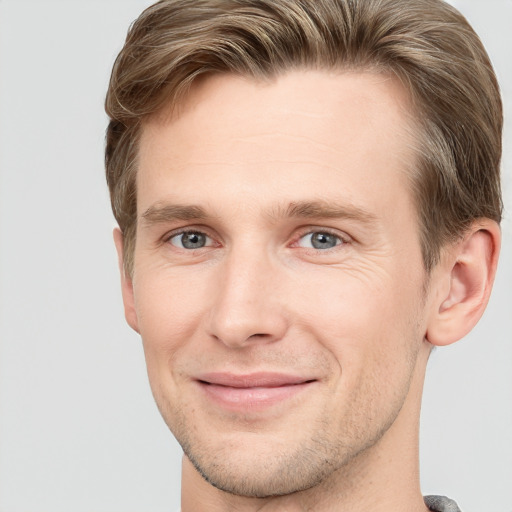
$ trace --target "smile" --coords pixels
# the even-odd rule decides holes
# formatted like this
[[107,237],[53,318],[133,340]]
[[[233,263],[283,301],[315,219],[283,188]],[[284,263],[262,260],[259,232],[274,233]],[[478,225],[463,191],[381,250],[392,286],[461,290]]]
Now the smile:
[[210,401],[226,409],[234,411],[243,411],[264,409],[291,399],[312,386],[317,381],[314,379],[274,373],[257,373],[246,375],[237,375],[225,373],[213,373],[201,376],[197,381],[202,391]]

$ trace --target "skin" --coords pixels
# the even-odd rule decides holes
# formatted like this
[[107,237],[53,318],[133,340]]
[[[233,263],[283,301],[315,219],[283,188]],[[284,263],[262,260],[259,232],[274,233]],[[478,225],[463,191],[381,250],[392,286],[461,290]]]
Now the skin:
[[[415,163],[409,97],[398,81],[380,74],[296,71],[264,83],[223,74],[196,82],[176,113],[163,112],[147,121],[143,128],[137,182],[138,217],[133,276],[121,276],[127,321],[142,336],[150,383],[161,414],[183,448],[182,511],[425,511],[418,478],[418,421],[425,368],[432,344],[442,345],[457,340],[475,324],[485,307],[493,278],[499,244],[499,228],[489,220],[480,220],[457,245],[444,249],[440,265],[427,277],[421,258],[416,211],[406,175]],[[212,373],[233,376],[272,372],[302,380],[285,398],[268,400],[243,394],[240,403],[220,401],[209,392],[217,387],[204,383]],[[116,243],[123,266],[123,234],[115,232]],[[187,249],[183,231],[202,247]],[[324,245],[313,246],[315,232]]]

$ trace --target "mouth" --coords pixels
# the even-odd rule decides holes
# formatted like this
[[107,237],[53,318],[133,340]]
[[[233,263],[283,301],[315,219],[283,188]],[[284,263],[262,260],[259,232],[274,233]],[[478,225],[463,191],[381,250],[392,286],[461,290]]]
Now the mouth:
[[316,383],[316,379],[284,374],[260,372],[251,374],[241,375],[226,373],[213,373],[201,375],[197,380],[198,385],[209,401],[223,408],[234,411],[250,411],[268,408],[276,404],[288,401],[305,391]]

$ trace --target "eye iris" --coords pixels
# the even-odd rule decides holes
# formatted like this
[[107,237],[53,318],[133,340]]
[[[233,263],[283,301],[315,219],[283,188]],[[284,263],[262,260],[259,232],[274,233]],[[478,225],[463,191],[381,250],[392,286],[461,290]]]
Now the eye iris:
[[193,249],[200,248],[204,247],[206,242],[206,238],[204,234],[199,233],[195,232],[191,232],[187,233],[183,233],[181,237],[182,246],[188,249]]
[[337,237],[331,234],[319,232],[312,234],[311,238],[311,242],[312,246],[316,249],[328,249],[337,246]]

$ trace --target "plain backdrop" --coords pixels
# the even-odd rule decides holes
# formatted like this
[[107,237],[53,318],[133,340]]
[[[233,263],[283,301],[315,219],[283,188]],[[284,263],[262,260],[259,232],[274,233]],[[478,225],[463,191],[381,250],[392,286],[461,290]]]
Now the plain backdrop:
[[[0,0],[0,512],[171,512],[179,507],[180,449],[162,422],[151,397],[139,337],[124,324],[115,255],[111,233],[114,226],[103,172],[103,146],[106,123],[103,102],[112,63],[123,42],[129,24],[149,2],[141,0]],[[512,115],[512,0],[461,0],[452,2],[469,18],[488,48],[502,85],[507,119],[503,165],[505,198],[504,245],[494,294],[483,320],[470,336],[452,346],[437,350],[431,359],[427,377],[421,428],[421,476],[423,492],[447,494],[458,501],[464,512],[512,512],[510,489],[512,482],[512,154],[511,121]]]

